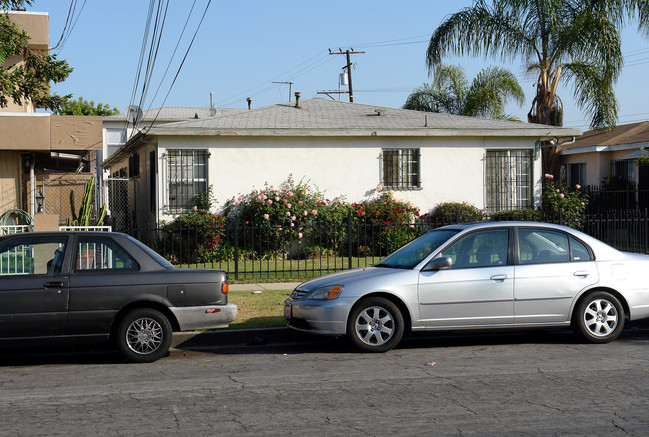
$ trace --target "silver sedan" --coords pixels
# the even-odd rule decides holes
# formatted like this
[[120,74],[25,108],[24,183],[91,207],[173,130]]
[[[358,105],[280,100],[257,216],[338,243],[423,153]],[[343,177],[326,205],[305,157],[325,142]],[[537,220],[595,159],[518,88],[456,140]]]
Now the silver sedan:
[[491,222],[447,226],[430,232],[407,244],[372,267],[332,274],[301,283],[285,302],[284,313],[290,328],[317,334],[346,337],[361,351],[382,352],[395,348],[405,333],[415,331],[502,328],[571,327],[588,342],[608,343],[620,335],[626,319],[635,320],[649,317],[649,256],[621,252],[579,231],[558,225],[526,222]]

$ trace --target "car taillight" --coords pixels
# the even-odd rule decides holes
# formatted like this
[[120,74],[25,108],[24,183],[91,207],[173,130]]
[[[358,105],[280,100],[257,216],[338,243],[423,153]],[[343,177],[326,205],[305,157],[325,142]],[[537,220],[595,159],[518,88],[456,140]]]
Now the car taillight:
[[207,314],[216,313],[220,312],[222,310],[217,308],[211,308],[213,309],[208,309],[205,311]]
[[221,290],[223,294],[228,294],[229,288],[229,284],[227,282],[223,282],[225,283],[222,283],[222,288]]

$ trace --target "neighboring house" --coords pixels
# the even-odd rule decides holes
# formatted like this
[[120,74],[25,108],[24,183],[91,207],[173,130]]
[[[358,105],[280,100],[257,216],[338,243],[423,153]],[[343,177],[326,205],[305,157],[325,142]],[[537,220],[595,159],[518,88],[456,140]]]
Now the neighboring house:
[[[565,146],[561,146],[560,151],[564,180],[570,187],[578,184],[585,186],[598,186],[614,180],[630,186],[638,186],[640,181],[640,171],[636,164],[636,159],[641,153],[641,148],[649,147],[649,121],[617,126],[614,130],[607,132],[590,131],[586,132],[573,143]],[[640,189],[649,189],[649,186]]]
[[[83,185],[95,169],[96,162],[95,151],[101,150],[101,117],[65,116],[54,116],[44,112],[37,112],[32,102],[25,102],[21,107],[10,101],[8,106],[0,109],[0,217],[8,211],[16,209],[24,210],[33,215],[37,211],[36,195],[42,193],[44,197],[43,212],[64,218],[70,215],[69,191],[76,191],[78,200],[83,192]],[[30,35],[30,46],[33,50],[49,50],[49,17],[47,13],[9,11],[7,15]],[[20,64],[23,60],[21,56],[13,56],[7,60],[4,67]]]
[[158,126],[137,134],[102,164],[113,175],[130,174],[135,192],[123,205],[110,204],[113,215],[131,211],[131,225],[152,226],[171,219],[194,206],[194,198],[211,187],[220,209],[228,199],[249,193],[253,188],[262,189],[265,183],[278,184],[292,174],[296,181],[302,180],[316,186],[330,198],[343,194],[348,202],[359,201],[393,189],[397,198],[413,202],[425,211],[442,202],[452,201],[467,202],[487,211],[526,208],[539,206],[542,180],[540,154],[540,141],[579,135],[579,130],[509,121],[484,119],[380,107],[319,99],[303,100],[296,103],[282,104]]

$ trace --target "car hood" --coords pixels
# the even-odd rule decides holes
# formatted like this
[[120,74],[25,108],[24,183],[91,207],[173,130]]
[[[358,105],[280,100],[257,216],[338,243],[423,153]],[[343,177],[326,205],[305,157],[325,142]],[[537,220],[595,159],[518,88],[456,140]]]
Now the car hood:
[[307,281],[299,285],[296,289],[307,291],[311,291],[322,286],[335,285],[343,285],[347,286],[355,282],[372,279],[373,280],[384,276],[393,275],[400,272],[405,272],[405,269],[401,269],[378,267],[367,267],[340,272],[327,275]]

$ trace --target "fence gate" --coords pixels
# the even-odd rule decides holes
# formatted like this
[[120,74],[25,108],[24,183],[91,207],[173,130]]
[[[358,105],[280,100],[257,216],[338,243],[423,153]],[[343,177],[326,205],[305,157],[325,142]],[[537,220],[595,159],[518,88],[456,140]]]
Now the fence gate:
[[109,178],[105,180],[105,186],[107,190],[107,198],[108,212],[113,231],[131,234],[138,228],[139,218],[139,193],[137,180],[124,178]]

